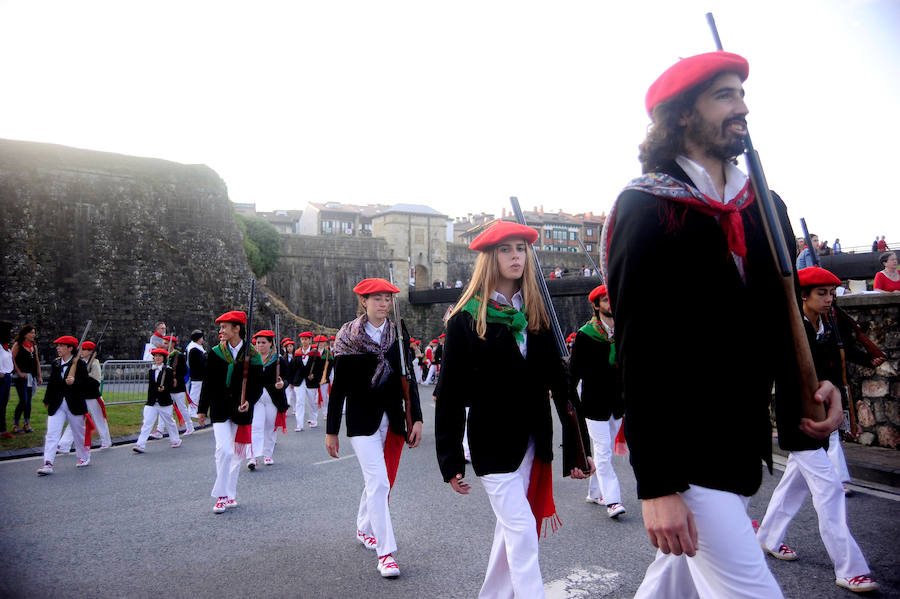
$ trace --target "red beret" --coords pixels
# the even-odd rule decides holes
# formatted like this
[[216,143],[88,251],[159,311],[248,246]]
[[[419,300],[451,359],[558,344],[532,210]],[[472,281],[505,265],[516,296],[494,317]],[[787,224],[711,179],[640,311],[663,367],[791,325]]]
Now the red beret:
[[172,335],[170,336],[164,336],[163,339],[168,342],[169,340],[173,343],[177,343],[178,342],[178,338],[176,336]]
[[81,345],[82,349],[90,350],[94,350],[96,348],[96,344],[94,342],[90,341],[86,341]]
[[431,343],[436,344],[438,344],[438,339],[433,339],[431,342]]
[[298,335],[299,338],[312,338],[315,336],[310,332],[306,331]]
[[837,286],[841,285],[841,281],[831,272],[823,268],[817,266],[813,266],[801,269],[798,273],[800,285],[802,287],[833,286]]
[[326,336],[320,334],[315,336],[314,341],[316,343],[325,341],[326,343],[328,340]]
[[153,348],[150,353],[153,355],[157,355],[168,356],[168,352],[166,349],[160,348]]
[[353,292],[359,295],[366,295],[378,293],[398,293],[401,291],[388,281],[381,278],[370,278],[361,280],[353,289]]
[[78,340],[74,337],[70,335],[65,335],[60,337],[53,341],[53,344],[64,344],[69,345],[73,347],[78,347]]
[[742,82],[747,79],[749,72],[749,65],[746,59],[736,54],[722,51],[716,51],[693,56],[682,59],[664,72],[649,88],[645,100],[645,104],[648,114],[652,114],[653,109],[659,104],[673,98],[705,81],[723,72],[732,72],[737,73]]
[[273,331],[269,330],[261,330],[253,335],[254,341],[258,337],[266,337],[270,338],[274,341],[275,335]]
[[333,335],[329,337],[330,342],[331,341],[333,341],[337,338]]
[[289,344],[294,345],[294,343],[293,339],[289,337],[286,337],[281,340],[281,346],[285,346]]
[[446,336],[446,335],[447,334],[443,333],[439,335],[438,339],[443,338],[447,337]]
[[225,322],[237,323],[246,325],[247,321],[247,316],[245,312],[241,311],[230,311],[225,313],[219,317],[215,321],[216,323]]
[[601,285],[596,287],[590,292],[589,297],[589,301],[593,303],[596,300],[608,294],[606,285]]
[[538,232],[531,227],[512,222],[499,220],[493,224],[475,238],[469,245],[469,249],[477,251],[482,251],[507,239],[512,238],[523,238],[527,243],[532,244],[538,239]]

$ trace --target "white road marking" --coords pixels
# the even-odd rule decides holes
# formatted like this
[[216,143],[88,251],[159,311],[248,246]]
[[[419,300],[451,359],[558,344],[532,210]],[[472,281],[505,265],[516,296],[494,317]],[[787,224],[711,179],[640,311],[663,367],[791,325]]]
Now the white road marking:
[[355,457],[355,454],[347,454],[349,455],[342,456],[338,458],[329,458],[329,459],[313,463],[312,465],[319,465],[333,463],[350,458]]
[[621,587],[621,573],[601,567],[595,567],[591,569],[579,568],[574,569],[564,578],[544,583],[544,590],[547,599],[583,599],[606,596]]

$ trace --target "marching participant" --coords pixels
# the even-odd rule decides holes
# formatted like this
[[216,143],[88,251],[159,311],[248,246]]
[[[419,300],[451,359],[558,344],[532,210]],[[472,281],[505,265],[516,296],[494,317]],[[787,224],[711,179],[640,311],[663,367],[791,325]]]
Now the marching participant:
[[252,428],[252,456],[248,461],[247,467],[252,471],[256,469],[260,458],[267,467],[275,462],[272,458],[276,441],[276,419],[279,413],[285,414],[288,408],[282,375],[276,376],[276,370],[287,373],[287,363],[275,349],[275,334],[270,330],[260,330],[253,337],[256,349],[259,353],[262,364],[262,391],[259,399],[253,407]]
[[[837,585],[855,592],[868,592],[880,587],[869,575],[870,569],[847,524],[846,501],[840,477],[825,449],[829,441],[807,437],[787,424],[794,421],[786,416],[789,410],[780,407],[780,403],[790,404],[792,397],[781,398],[776,390],[776,414],[780,443],[783,439],[793,439],[792,446],[805,446],[809,449],[791,451],[784,473],[772,495],[764,517],[758,531],[759,540],[766,552],[779,559],[792,561],[798,558],[797,554],[782,542],[788,526],[811,492],[818,519],[821,539],[833,564]],[[804,323],[819,380],[827,380],[840,387],[843,383],[841,358],[835,332],[824,317],[831,309],[840,280],[828,270],[815,266],[799,270],[800,293],[803,304]]]
[[295,432],[303,431],[304,416],[307,424],[312,428],[317,426],[318,381],[313,381],[312,368],[318,354],[316,348],[312,346],[312,340],[314,336],[311,332],[305,331],[299,335],[301,346],[294,355],[295,359],[293,384],[297,398],[295,406],[296,422]]
[[329,346],[328,338],[323,335],[317,335],[314,339],[317,345],[317,357],[312,369],[313,379],[318,381],[318,396],[321,404],[323,416],[327,417],[327,410],[329,401],[330,389],[329,376],[332,370],[333,356]]
[[[778,373],[780,386],[796,376],[796,368],[778,370],[778,365],[795,363],[786,313],[784,289],[747,176],[732,163],[744,150],[747,108],[742,84],[750,69],[745,58],[721,50],[685,58],[667,70],[648,88],[645,105],[652,122],[639,152],[643,176],[632,181],[619,196],[605,224],[601,244],[605,279],[615,316],[617,354],[621,368],[625,406],[624,427],[646,528],[651,543],[659,549],[635,598],[780,598],[783,593],[769,570],[746,511],[749,499],[760,487],[763,461],[772,468],[769,410],[772,385]],[[816,438],[825,438],[841,423],[840,396],[832,384],[824,383],[814,395],[830,407],[826,421],[797,420],[792,423]],[[776,217],[780,219],[789,256],[795,254],[795,241],[784,204],[775,196]],[[682,334],[671,334],[673,323],[691,323]],[[703,299],[677,291],[703,289]],[[674,290],[660,303],[659,289]],[[711,451],[697,452],[699,440]],[[660,268],[660,256],[665,256],[667,268]]]
[[404,439],[414,448],[421,440],[422,418],[416,385],[409,386],[412,430],[407,430],[401,374],[401,347],[397,326],[388,319],[396,287],[384,279],[374,278],[361,280],[352,290],[359,296],[360,316],[342,326],[335,341],[335,380],[327,414],[325,447],[331,457],[338,458],[339,434],[343,408],[346,400],[347,434],[361,467],[365,483],[357,516],[357,539],[367,548],[375,550],[378,557],[377,570],[385,578],[399,577],[399,568],[393,555],[397,550],[388,503],[389,492],[395,478]]
[[281,373],[286,385],[285,389],[287,401],[292,413],[296,415],[296,389],[292,383],[294,378],[296,362],[294,361],[295,343],[291,337],[286,337],[281,340],[280,345],[287,368]]
[[180,414],[185,426],[184,436],[190,435],[194,433],[194,425],[190,413],[190,408],[188,404],[186,394],[187,394],[186,381],[188,377],[188,371],[187,362],[183,353],[177,348],[178,338],[173,335],[164,337],[170,349],[166,365],[173,371],[173,384],[170,393],[175,406]]
[[163,425],[169,435],[172,448],[178,448],[181,444],[178,429],[173,417],[173,400],[170,392],[174,387],[173,370],[164,363],[169,352],[161,347],[150,350],[154,362],[148,372],[148,394],[146,403],[143,409],[143,423],[139,436],[133,449],[135,453],[143,454],[146,450],[146,444],[154,425],[157,420]]
[[[210,495],[217,499],[212,510],[216,513],[223,513],[229,508],[237,507],[236,489],[242,457],[251,443],[252,405],[257,402],[262,393],[262,363],[258,353],[245,343],[247,316],[243,311],[229,311],[216,319],[220,329],[221,342],[209,352],[198,409],[198,419],[200,426],[204,425],[208,413],[213,426],[216,445],[215,453],[216,479]],[[245,403],[241,403],[245,361],[249,352],[249,360]]]
[[[75,439],[83,440],[85,427],[84,418],[87,408],[84,396],[88,375],[84,363],[73,353],[79,342],[74,336],[64,335],[54,341],[58,357],[52,364],[51,371],[43,401],[47,409],[48,416],[44,450],[44,464],[37,471],[39,475],[48,475],[53,473],[53,465],[64,423],[68,422]],[[87,467],[90,463],[90,451],[79,441],[75,446],[77,460],[76,467]]]
[[438,339],[433,339],[429,344],[425,352],[425,363],[427,367],[427,374],[423,382],[426,385],[432,385],[436,384],[436,380],[438,368],[435,354],[439,345]]
[[[437,455],[443,479],[459,494],[469,494],[470,486],[463,478],[466,469],[462,443],[467,424],[472,467],[484,486],[497,520],[491,553],[480,597],[544,597],[538,554],[539,531],[559,526],[552,497],[552,423],[548,395],[550,391],[564,430],[564,474],[583,479],[590,475],[574,467],[575,435],[565,414],[568,395],[565,369],[556,348],[548,314],[540,295],[531,252],[538,233],[530,227],[499,220],[472,241],[469,248],[479,252],[471,280],[449,318],[435,418]],[[583,429],[584,451],[590,456],[587,431]]]
[[[85,434],[83,440],[89,451],[91,445],[90,430],[91,426],[97,430],[101,441],[100,449],[107,449],[112,445],[106,414],[106,409],[100,394],[101,368],[94,352],[97,345],[91,341],[85,341],[80,352],[80,358],[86,363],[89,379],[85,383],[85,390],[86,404],[92,425],[88,427],[86,418]],[[74,441],[71,425],[65,429],[59,443],[58,451],[65,454],[70,452]]]
[[613,339],[614,324],[606,286],[601,284],[590,292],[589,299],[594,315],[575,335],[570,361],[571,384],[575,385],[580,381],[582,386],[580,395],[586,422],[593,446],[596,473],[592,476],[586,501],[607,506],[607,513],[610,518],[615,518],[627,511],[621,503],[620,485],[612,464],[613,450],[616,436],[620,428],[625,407],[621,391],[621,382]]
[[202,386],[202,382],[205,371],[206,357],[206,351],[204,347],[204,335],[202,331],[198,329],[193,331],[190,336],[191,340],[186,349],[188,367],[190,379],[190,385],[188,389],[188,393],[190,402],[190,418],[197,418],[197,406],[201,392]]

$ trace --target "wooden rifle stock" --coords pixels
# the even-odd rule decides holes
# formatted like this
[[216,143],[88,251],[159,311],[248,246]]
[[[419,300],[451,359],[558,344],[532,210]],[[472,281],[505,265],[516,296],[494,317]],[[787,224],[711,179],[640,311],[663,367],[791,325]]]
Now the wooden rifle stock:
[[[401,371],[400,381],[404,405],[405,414],[407,443],[413,427],[410,393],[410,380],[412,376],[411,371],[407,363],[409,347],[409,335],[406,329],[405,322],[400,318],[398,300],[395,296],[393,299],[394,324],[395,330],[397,336],[400,356],[400,367]],[[393,264],[389,263],[389,276],[391,284],[394,285],[394,273]]]
[[246,399],[247,381],[248,377],[252,351],[250,344],[254,303],[255,289],[255,279],[251,279],[251,285],[249,305],[247,320],[247,328],[245,336],[246,337],[241,392],[239,411],[244,412],[249,409],[248,403]]
[[[814,396],[819,384],[799,306],[794,281],[794,268],[784,240],[784,234],[778,214],[766,180],[758,154],[755,150],[749,132],[744,136],[746,165],[774,262],[779,271],[784,311],[789,326],[799,382],[802,416],[817,421],[823,421],[826,416],[824,405],[816,400]],[[724,50],[712,13],[707,13],[706,17],[713,35],[717,50]]]

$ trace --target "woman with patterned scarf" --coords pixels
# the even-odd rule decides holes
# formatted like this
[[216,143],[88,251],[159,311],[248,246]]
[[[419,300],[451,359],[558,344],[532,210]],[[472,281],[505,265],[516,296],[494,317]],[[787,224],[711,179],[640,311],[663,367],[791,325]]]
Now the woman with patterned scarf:
[[[443,477],[457,493],[468,494],[470,487],[464,480],[465,464],[462,443],[467,424],[472,467],[484,486],[497,519],[494,538],[481,596],[545,597],[537,552],[540,533],[559,526],[552,495],[552,423],[548,395],[550,391],[563,425],[563,473],[574,478],[586,478],[592,474],[574,467],[577,433],[564,416],[569,397],[564,367],[555,346],[548,315],[540,295],[530,247],[538,233],[530,227],[499,220],[471,242],[470,249],[480,251],[471,280],[448,320],[439,393],[436,406],[435,427],[438,460]],[[585,453],[590,456],[588,433],[579,414]],[[580,414],[577,396],[570,399]]]
[[346,400],[347,434],[361,467],[365,483],[357,516],[357,540],[367,548],[375,550],[378,556],[377,569],[384,578],[399,577],[399,568],[393,555],[397,550],[388,504],[388,497],[395,478],[404,439],[414,448],[421,440],[422,417],[416,384],[408,386],[413,429],[407,432],[400,369],[401,350],[395,324],[388,320],[396,287],[384,279],[363,279],[353,290],[359,297],[360,316],[342,326],[336,338],[334,349],[334,380],[327,412],[326,449],[331,457],[338,458],[339,434],[343,408]]

